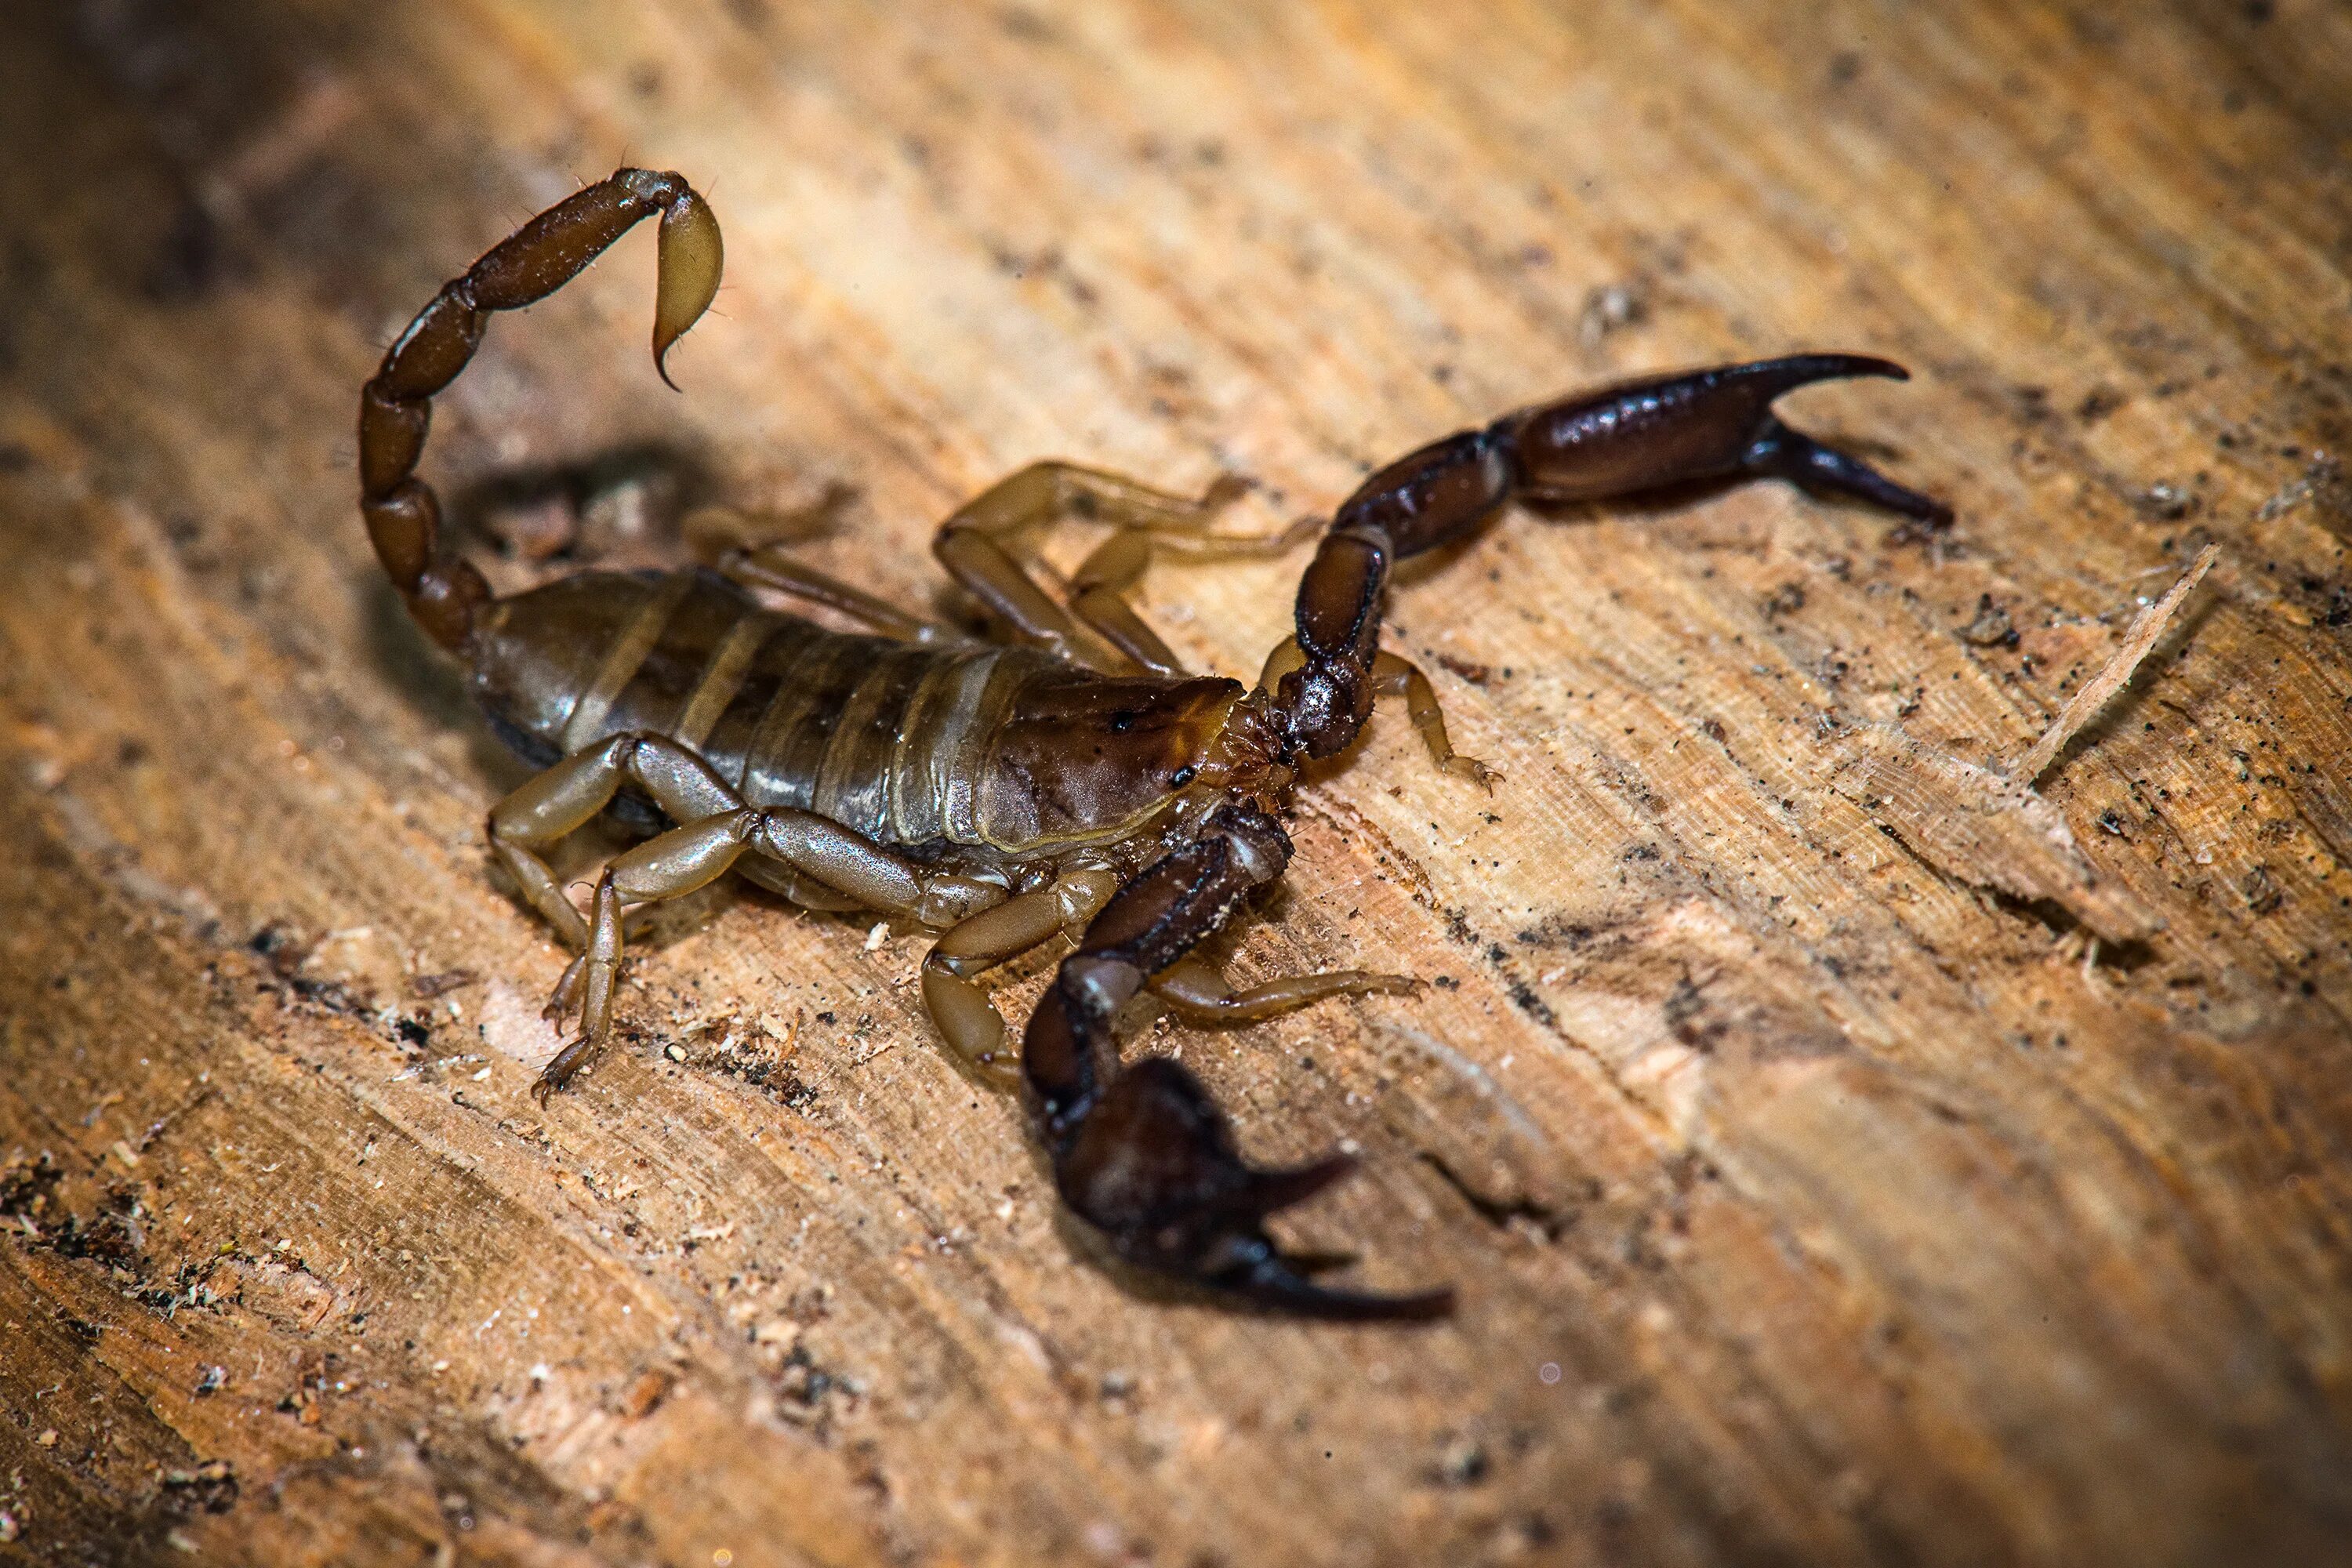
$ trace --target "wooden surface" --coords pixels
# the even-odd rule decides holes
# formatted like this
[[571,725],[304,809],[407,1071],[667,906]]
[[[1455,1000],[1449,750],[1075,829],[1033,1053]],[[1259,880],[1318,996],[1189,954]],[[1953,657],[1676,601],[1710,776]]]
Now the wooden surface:
[[[873,1563],[2325,1563],[2352,1542],[2352,485],[2331,457],[2351,445],[2352,17],[2326,0],[2015,7],[1852,3],[850,8],[742,0],[369,5],[0,5],[0,1553],[47,1562]],[[1958,507],[1942,541],[1770,486],[1502,524],[1395,595],[1391,640],[1434,666],[1461,740],[1508,775],[1493,798],[1432,773],[1395,716],[1303,797],[1288,890],[1233,946],[1250,976],[1344,956],[1436,984],[1222,1037],[1168,1032],[1267,1159],[1360,1146],[1365,1173],[1295,1219],[1295,1238],[1363,1248],[1362,1279],[1459,1284],[1459,1321],[1429,1332],[1303,1327],[1137,1300],[1073,1252],[1015,1110],[950,1069],[908,984],[921,943],[731,894],[685,910],[633,970],[625,1047],[542,1114],[526,1094],[561,954],[487,867],[482,813],[517,778],[373,573],[352,504],[354,390],[406,313],[515,220],[627,156],[705,183],[728,229],[730,286],[661,390],[646,362],[652,247],[638,236],[569,295],[494,330],[426,460],[452,486],[644,445],[713,497],[835,514],[813,557],[898,595],[937,593],[927,532],[956,500],[1024,460],[1061,454],[1192,486],[1228,466],[1259,480],[1254,525],[1330,506],[1370,463],[1513,405],[1618,374],[1822,346],[1890,354],[1917,379],[1804,392],[1790,411]],[[2222,554],[2134,680],[2042,780],[2098,893],[2007,894],[1886,778],[1986,776],[2018,757],[2205,542]],[[1149,608],[1188,658],[1238,673],[1281,635],[1299,559],[1153,576]],[[595,492],[604,558],[677,557],[672,539],[623,536],[644,484]]]

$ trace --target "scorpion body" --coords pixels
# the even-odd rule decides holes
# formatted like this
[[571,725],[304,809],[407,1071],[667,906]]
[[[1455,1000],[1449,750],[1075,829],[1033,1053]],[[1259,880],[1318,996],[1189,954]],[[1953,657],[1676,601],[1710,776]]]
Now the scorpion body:
[[[680,176],[626,168],[538,216],[442,289],[391,348],[361,397],[361,506],[379,557],[422,630],[468,662],[475,691],[501,738],[542,771],[492,809],[488,841],[528,900],[578,950],[548,1009],[581,1023],[536,1085],[544,1099],[609,1037],[626,909],[680,895],[736,869],[810,909],[877,910],[941,932],[922,967],[926,1008],[971,1071],[1021,1090],[1066,1205],[1130,1265],[1270,1310],[1338,1319],[1425,1319],[1451,1310],[1450,1290],[1385,1295],[1318,1284],[1311,1259],[1282,1252],[1263,1222],[1346,1173],[1344,1157],[1269,1171],[1241,1158],[1225,1118],[1191,1073],[1170,1058],[1120,1065],[1114,1024],[1146,989],[1181,1018],[1212,1025],[1261,1019],[1334,995],[1406,990],[1410,981],[1353,970],[1290,977],[1237,992],[1192,951],[1289,862],[1282,819],[1302,762],[1339,754],[1358,737],[1378,695],[1400,695],[1438,765],[1491,785],[1492,772],[1453,751],[1433,690],[1419,670],[1378,646],[1387,581],[1394,563],[1470,533],[1513,499],[1593,500],[1692,479],[1779,477],[1934,521],[1944,509],[1780,422],[1772,399],[1812,380],[1905,374],[1885,360],[1821,353],[1650,379],[1529,409],[1425,447],[1371,476],[1337,511],[1300,583],[1294,635],[1273,651],[1256,685],[1189,674],[1122,598],[1157,549],[1201,558],[1277,552],[1296,538],[1217,535],[1207,525],[1240,487],[1224,480],[1192,500],[1067,463],[1034,464],[985,492],[943,524],[934,552],[990,617],[992,639],[919,617],[763,546],[730,552],[715,572],[578,574],[504,600],[440,542],[436,496],[416,475],[435,395],[472,356],[488,314],[544,299],[643,218],[661,216],[654,350],[656,366],[715,295],[722,263],[717,220]],[[650,836],[607,865],[583,913],[542,858],[551,844],[609,809]],[[1017,1052],[977,975],[1063,933],[1075,943],[1029,1018]],[[1018,554],[1028,532],[1066,515],[1111,528],[1056,601]],[[872,630],[845,634],[771,607],[754,589],[819,604]]]
[[960,641],[925,646],[836,631],[764,607],[740,585],[707,570],[664,574],[580,574],[488,607],[476,637],[475,688],[490,721],[519,755],[548,764],[616,735],[660,736],[696,754],[750,805],[814,813],[873,842],[1018,884],[1073,854],[1098,856],[1132,837],[1184,769],[1196,768],[1242,686],[1219,678],[1106,677],[1032,649]]

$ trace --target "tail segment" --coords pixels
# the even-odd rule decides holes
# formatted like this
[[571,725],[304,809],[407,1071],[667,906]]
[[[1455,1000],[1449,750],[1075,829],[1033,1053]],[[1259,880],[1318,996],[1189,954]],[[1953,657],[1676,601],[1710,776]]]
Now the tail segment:
[[440,552],[438,501],[430,485],[414,476],[430,426],[431,399],[460,374],[477,350],[489,313],[533,304],[568,283],[639,220],[661,213],[654,357],[666,383],[666,353],[705,310],[717,291],[724,263],[720,231],[709,205],[678,174],[625,168],[535,216],[440,290],[402,332],[362,392],[359,422],[360,506],[378,556],[418,625],[446,649],[462,648],[489,590],[480,574],[465,560]]

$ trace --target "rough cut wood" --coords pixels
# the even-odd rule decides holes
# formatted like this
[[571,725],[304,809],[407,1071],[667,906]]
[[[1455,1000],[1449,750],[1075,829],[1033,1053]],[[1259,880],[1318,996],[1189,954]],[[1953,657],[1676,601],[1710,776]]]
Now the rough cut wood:
[[[63,1563],[2322,1563],[2352,1542],[2352,499],[2338,457],[2352,441],[2352,16],[2333,4],[1807,5],[830,6],[725,0],[357,6],[127,1],[7,7],[0,68],[0,1551]],[[661,390],[645,362],[652,247],[633,240],[565,297],[495,328],[427,458],[453,489],[572,463],[569,500],[507,483],[494,521],[529,542],[583,508],[603,559],[677,558],[664,499],[812,511],[818,563],[912,600],[938,592],[927,532],[956,500],[1026,459],[1062,454],[1188,485],[1238,469],[1264,527],[1333,503],[1368,464],[1519,403],[1616,374],[1822,346],[1889,353],[1917,377],[1803,393],[1799,413],[1958,507],[1948,537],[1767,486],[1501,524],[1395,595],[1391,640],[1433,666],[1464,744],[1508,775],[1494,798],[1432,772],[1396,716],[1305,795],[1288,890],[1232,947],[1247,976],[1345,957],[1435,983],[1221,1037],[1168,1032],[1267,1158],[1360,1145],[1366,1173],[1297,1218],[1301,1240],[1362,1248],[1368,1281],[1459,1283],[1459,1321],[1422,1333],[1302,1327],[1139,1300],[1075,1254],[1014,1110],[945,1062],[908,985],[921,943],[729,893],[671,919],[625,991],[627,1045],[541,1113],[526,1095],[561,953],[487,868],[482,813],[517,778],[373,571],[352,506],[352,400],[389,330],[522,215],[628,156],[706,182],[728,229],[730,286]],[[1838,780],[1861,754],[2012,764],[2207,542],[2221,556],[2130,683],[2039,779],[2039,796],[2137,927],[1991,890]],[[1238,673],[1282,635],[1297,560],[1155,573],[1148,606],[1188,658]]]

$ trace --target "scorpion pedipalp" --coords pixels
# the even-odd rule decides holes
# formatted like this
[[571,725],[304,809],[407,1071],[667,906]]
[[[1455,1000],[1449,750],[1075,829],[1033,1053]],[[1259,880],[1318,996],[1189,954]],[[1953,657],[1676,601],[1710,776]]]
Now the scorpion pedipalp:
[[1697,481],[1780,478],[1807,489],[1853,496],[1932,526],[1949,521],[1948,507],[1894,482],[1861,460],[1790,428],[1772,412],[1773,400],[1809,383],[1863,376],[1908,379],[1902,366],[1871,355],[1811,353],[1636,380],[1516,411],[1486,426],[1433,441],[1372,474],[1340,507],[1300,583],[1296,611],[1297,657],[1280,677],[1273,711],[1296,752],[1324,759],[1348,748],[1370,716],[1380,658],[1380,622],[1394,563],[1467,536],[1514,500],[1591,501]]
[[719,227],[709,203],[688,188],[665,209],[658,232],[656,320],[652,331],[652,350],[658,375],[674,390],[677,389],[667,368],[667,353],[698,320],[715,298],[723,272],[723,242]]
[[1352,1170],[1353,1161],[1340,1154],[1293,1168],[1254,1167],[1239,1155],[1226,1117],[1187,1068],[1169,1058],[1149,1058],[1123,1069],[1118,1066],[1113,1024],[1121,1006],[1226,921],[1253,889],[1276,879],[1287,866],[1291,846],[1277,821],[1244,801],[1221,806],[1203,822],[1199,836],[1130,879],[1097,915],[1030,1020],[1022,1059],[1024,1078],[1064,1202],[1129,1264],[1224,1297],[1299,1315],[1364,1321],[1433,1319],[1452,1310],[1451,1291],[1389,1295],[1330,1289],[1310,1279],[1317,1259],[1282,1251],[1264,1230],[1266,1216],[1311,1197]]

